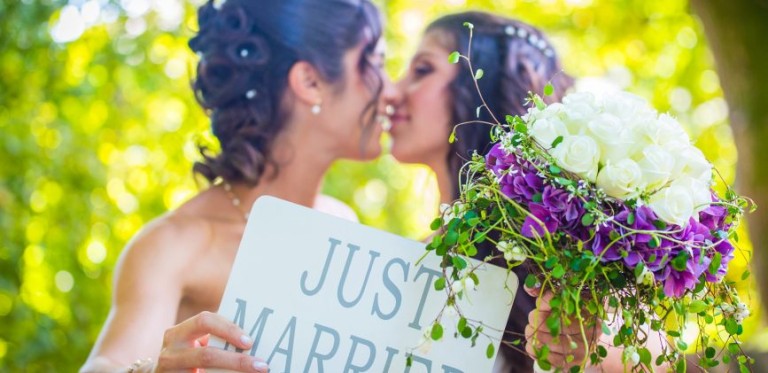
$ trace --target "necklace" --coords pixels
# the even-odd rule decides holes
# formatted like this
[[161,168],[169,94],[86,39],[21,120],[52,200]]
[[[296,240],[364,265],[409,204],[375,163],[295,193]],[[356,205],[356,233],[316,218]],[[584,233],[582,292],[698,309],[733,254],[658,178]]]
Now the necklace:
[[230,199],[232,204],[238,211],[243,216],[243,220],[247,222],[249,216],[248,212],[244,211],[241,206],[241,201],[232,189],[231,185],[226,181],[222,183],[223,188],[227,194]]

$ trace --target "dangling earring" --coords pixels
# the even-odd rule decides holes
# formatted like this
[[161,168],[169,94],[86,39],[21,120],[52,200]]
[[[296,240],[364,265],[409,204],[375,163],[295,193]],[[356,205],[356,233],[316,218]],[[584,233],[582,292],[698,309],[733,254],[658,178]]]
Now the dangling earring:
[[311,109],[312,114],[317,115],[321,112],[321,102],[319,102],[312,106]]

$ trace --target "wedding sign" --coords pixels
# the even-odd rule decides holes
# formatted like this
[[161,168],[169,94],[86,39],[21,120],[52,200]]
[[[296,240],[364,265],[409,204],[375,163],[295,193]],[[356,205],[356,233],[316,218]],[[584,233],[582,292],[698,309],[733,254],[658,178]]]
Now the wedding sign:
[[[434,253],[422,259],[424,244],[328,215],[272,197],[261,197],[254,205],[218,313],[233,321],[255,340],[252,349],[241,352],[265,359],[274,373],[287,372],[490,372],[496,356],[486,357],[486,346],[491,341],[498,347],[519,280],[505,269],[485,264],[476,272],[482,285],[477,290],[467,289],[463,298],[457,305],[467,318],[484,321],[484,335],[478,339],[478,346],[472,349],[470,339],[454,338],[458,316],[443,311],[440,322],[445,329],[443,338],[431,342],[425,337],[445,303],[445,292],[435,290],[434,283],[442,275],[439,259]],[[232,346],[213,339],[209,345],[235,351]],[[410,355],[411,365],[405,364]]]

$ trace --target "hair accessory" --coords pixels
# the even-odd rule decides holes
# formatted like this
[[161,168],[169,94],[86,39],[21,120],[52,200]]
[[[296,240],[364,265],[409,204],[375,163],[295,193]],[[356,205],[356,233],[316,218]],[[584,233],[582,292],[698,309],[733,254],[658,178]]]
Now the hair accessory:
[[247,91],[245,95],[247,99],[251,100],[257,96],[257,91],[254,89],[250,89],[252,90]]
[[548,58],[554,57],[554,51],[549,46],[544,38],[521,27],[516,27],[512,25],[506,25],[503,30],[504,34],[511,38],[520,38],[533,47],[539,49]]

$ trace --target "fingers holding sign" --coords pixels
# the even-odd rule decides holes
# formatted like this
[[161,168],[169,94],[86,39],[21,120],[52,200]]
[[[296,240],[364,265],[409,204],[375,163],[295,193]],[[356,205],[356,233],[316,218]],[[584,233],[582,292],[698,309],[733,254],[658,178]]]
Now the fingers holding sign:
[[253,343],[252,339],[234,324],[221,316],[210,312],[203,312],[167,330],[164,335],[163,346],[154,372],[163,372],[204,368],[214,368],[230,370],[240,372],[255,372],[264,373],[268,372],[268,366],[264,361],[245,354],[220,349],[208,346],[209,335],[217,337],[240,349],[250,349]]

